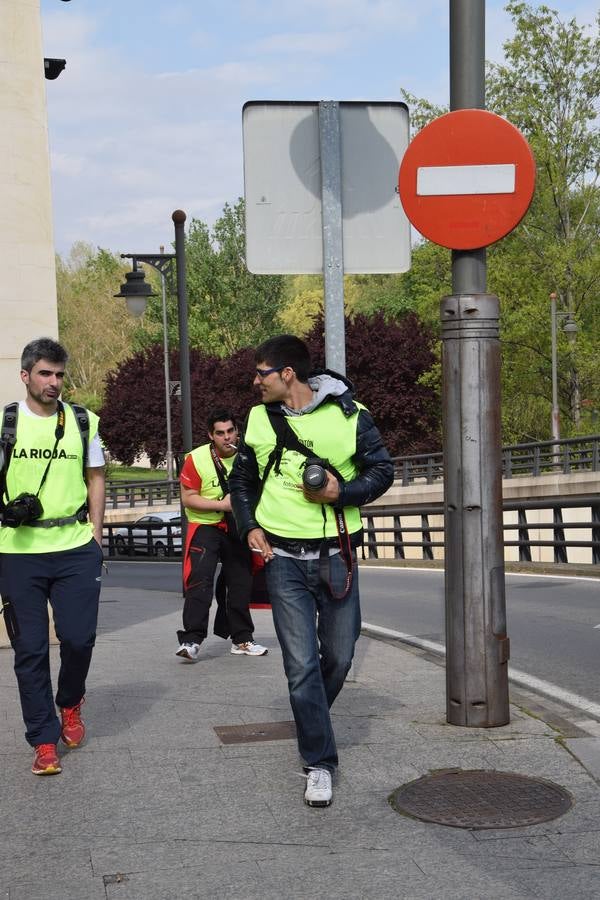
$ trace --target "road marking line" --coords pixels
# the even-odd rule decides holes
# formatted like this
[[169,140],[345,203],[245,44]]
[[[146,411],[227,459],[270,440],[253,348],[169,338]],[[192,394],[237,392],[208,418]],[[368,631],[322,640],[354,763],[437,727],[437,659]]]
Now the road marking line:
[[515,192],[516,168],[515,164],[485,164],[481,165],[428,166],[417,168],[417,196],[479,195],[484,194],[511,194]]
[[[528,688],[551,699],[560,701],[570,706],[583,711],[596,718],[600,719],[600,705],[582,696],[566,690],[556,685],[509,666],[509,681],[519,686]],[[392,638],[418,648],[431,651],[445,657],[446,653],[445,646],[439,643],[387,628],[362,622],[362,630],[367,636]]]
[[[506,571],[504,576],[509,577],[542,578],[555,579],[581,579],[592,582],[596,581],[600,582],[600,578],[594,576],[571,574],[557,575],[541,573],[519,572]],[[444,569],[424,567],[401,566],[389,565],[362,565],[359,560],[359,568],[365,572],[370,569],[401,572],[407,571],[414,572],[436,573],[442,575],[444,574]]]

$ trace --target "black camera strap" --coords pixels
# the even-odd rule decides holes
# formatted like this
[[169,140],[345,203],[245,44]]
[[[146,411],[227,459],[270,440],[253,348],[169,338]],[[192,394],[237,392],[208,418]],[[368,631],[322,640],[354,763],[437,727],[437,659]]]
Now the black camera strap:
[[[4,456],[0,466],[0,511],[5,506],[4,499],[8,469],[16,440],[19,406],[19,402],[14,402],[5,406],[3,411],[0,438],[2,445]],[[82,443],[82,476],[85,482],[85,476],[88,454],[90,426],[88,410],[79,404],[71,403],[70,405],[80,432]],[[58,419],[55,431],[55,444],[51,459],[59,441],[64,435],[65,423],[64,405],[58,400],[59,406],[63,413],[62,426],[62,433],[59,435],[60,425]],[[43,480],[38,489],[37,496],[43,484]],[[46,478],[48,466],[42,480]]]
[[57,422],[55,430],[55,443],[38,488],[35,496],[39,496],[41,490],[45,482],[59,442],[65,434],[65,411],[62,403],[59,399],[57,402]]
[[[59,442],[64,435],[65,429],[65,414],[64,407],[60,399],[57,403],[57,423],[55,429],[55,443],[46,466],[37,490],[34,496],[38,497],[45,482]],[[10,502],[6,488],[6,484],[3,484],[4,492],[8,501]],[[4,480],[6,477],[6,471],[9,465],[5,465],[4,470]]]
[[[345,586],[341,594],[334,592],[330,580],[329,547],[327,543],[323,542],[320,549],[319,562],[320,578],[328,587],[333,599],[341,600],[346,597],[351,587],[353,575],[353,561],[350,537],[342,507],[333,506],[333,511],[336,523],[339,549],[346,566],[347,574]],[[301,442],[283,414],[278,414],[271,410],[267,409],[267,414],[272,428],[276,436],[276,444],[269,456],[262,478],[261,489],[273,467],[276,474],[280,473],[281,460],[284,449],[296,451],[308,458],[314,457],[315,453],[314,449],[310,450]],[[343,484],[344,478],[335,467],[328,463],[326,468]],[[326,507],[330,504],[322,504],[323,526],[324,538],[327,518]]]
[[229,490],[227,474],[225,468],[212,443],[209,446],[211,456],[217,475],[224,498],[229,492]]
[[[223,493],[223,497],[230,493],[229,489],[227,472],[220,457],[218,455],[212,442],[209,446],[211,456],[217,475],[221,489]],[[235,520],[231,512],[224,512],[223,514],[227,527],[227,532],[231,538],[235,538],[239,540],[239,537]]]

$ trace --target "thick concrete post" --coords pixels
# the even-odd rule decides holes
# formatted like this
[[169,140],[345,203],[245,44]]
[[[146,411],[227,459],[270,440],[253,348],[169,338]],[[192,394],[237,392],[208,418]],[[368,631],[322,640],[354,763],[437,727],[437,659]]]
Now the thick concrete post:
[[[58,337],[54,254],[45,83],[39,0],[0,0],[0,177],[0,322],[0,407],[25,395],[20,377],[20,358],[23,347],[32,339],[41,336]],[[0,616],[0,648],[9,646],[3,618]]]
[[508,668],[509,644],[506,631],[502,514],[500,383],[500,349],[498,333],[499,302],[497,297],[488,293],[443,297],[441,304],[443,355],[444,462],[445,479],[446,627],[447,718],[451,724],[478,727],[503,725],[509,721],[508,686]]
[[54,258],[45,83],[39,0],[0,0],[0,187],[0,319],[2,323],[0,334],[0,406],[24,395],[19,376],[21,350],[28,341],[42,335],[57,337],[56,283]]

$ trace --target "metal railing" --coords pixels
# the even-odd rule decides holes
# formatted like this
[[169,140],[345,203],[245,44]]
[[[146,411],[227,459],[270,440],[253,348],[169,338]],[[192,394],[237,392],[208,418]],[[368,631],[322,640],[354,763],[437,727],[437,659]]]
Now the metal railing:
[[107,481],[106,488],[106,501],[107,507],[115,509],[126,507],[133,508],[137,505],[143,506],[170,505],[178,502],[180,495],[179,480],[165,481],[141,481],[131,482]]
[[103,527],[102,546],[106,558],[142,558],[146,559],[181,558],[182,541],[180,524],[175,525],[169,522],[139,525],[135,523],[105,523]]
[[[519,562],[532,562],[532,548],[553,547],[552,559],[545,561],[557,563],[576,562],[573,557],[575,549],[589,551],[585,555],[589,564],[600,565],[600,494],[581,497],[555,497],[542,500],[511,500],[503,504],[504,513],[517,512],[517,522],[504,521],[504,548],[517,547]],[[371,506],[361,510],[366,532],[362,558],[369,559],[390,558],[405,559],[408,548],[420,550],[422,560],[434,560],[434,549],[444,547],[443,503],[420,506]],[[527,512],[543,510],[552,513],[552,522],[528,521]],[[564,520],[564,510],[589,509],[588,515],[579,521]],[[590,533],[589,539],[579,539],[578,535],[586,531]],[[441,520],[441,524],[429,522],[433,516]],[[532,537],[533,531],[547,535],[543,537]],[[507,532],[517,532],[518,538],[512,538]],[[421,524],[407,521],[417,518]],[[576,533],[566,536],[566,530]]]
[[[518,548],[518,561],[532,562],[532,548],[552,548],[552,558],[544,561],[558,563],[570,563],[580,561],[573,558],[575,550],[584,551],[589,564],[600,565],[600,494],[581,497],[557,497],[540,500],[511,500],[503,504],[504,514],[517,512],[516,521],[504,521],[504,548]],[[419,506],[400,505],[368,506],[361,511],[365,530],[364,559],[393,558],[403,560],[416,548],[422,560],[434,560],[434,550],[444,548],[443,503]],[[134,523],[124,524],[105,524],[103,530],[103,546],[107,557],[145,558],[181,558],[181,527],[168,522],[141,527],[135,524],[137,534],[133,534]],[[586,509],[588,514],[579,521],[566,519],[564,510]],[[552,521],[528,521],[528,513],[540,511],[551,513]],[[584,532],[589,532],[589,537],[579,538]]]
[[[502,451],[503,467],[503,478],[509,478],[525,475],[536,476],[553,473],[569,474],[576,471],[600,471],[600,435],[595,435],[568,439],[505,446]],[[441,451],[427,454],[394,457],[394,462],[396,477],[404,486],[418,482],[430,484],[443,479],[443,455]]]
[[[567,474],[578,471],[600,471],[600,435],[566,439],[558,442],[551,441],[505,446],[502,451],[504,479],[525,475],[536,476],[556,472]],[[139,506],[169,505],[178,502],[180,494],[179,480],[165,481],[140,481],[132,482],[108,481],[106,490],[107,506],[114,509]],[[404,486],[416,483],[432,484],[443,479],[443,455],[441,452],[393,457],[396,478]]]

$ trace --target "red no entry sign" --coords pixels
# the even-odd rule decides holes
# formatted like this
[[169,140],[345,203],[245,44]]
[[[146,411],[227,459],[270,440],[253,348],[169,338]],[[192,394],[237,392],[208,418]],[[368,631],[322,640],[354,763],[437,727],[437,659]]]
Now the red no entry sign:
[[402,160],[399,175],[399,191],[403,207],[410,222],[421,234],[437,244],[456,250],[468,250],[483,247],[504,237],[519,223],[530,205],[535,185],[535,162],[529,143],[514,126],[502,117],[484,110],[469,109],[451,112],[431,122],[411,142]]

